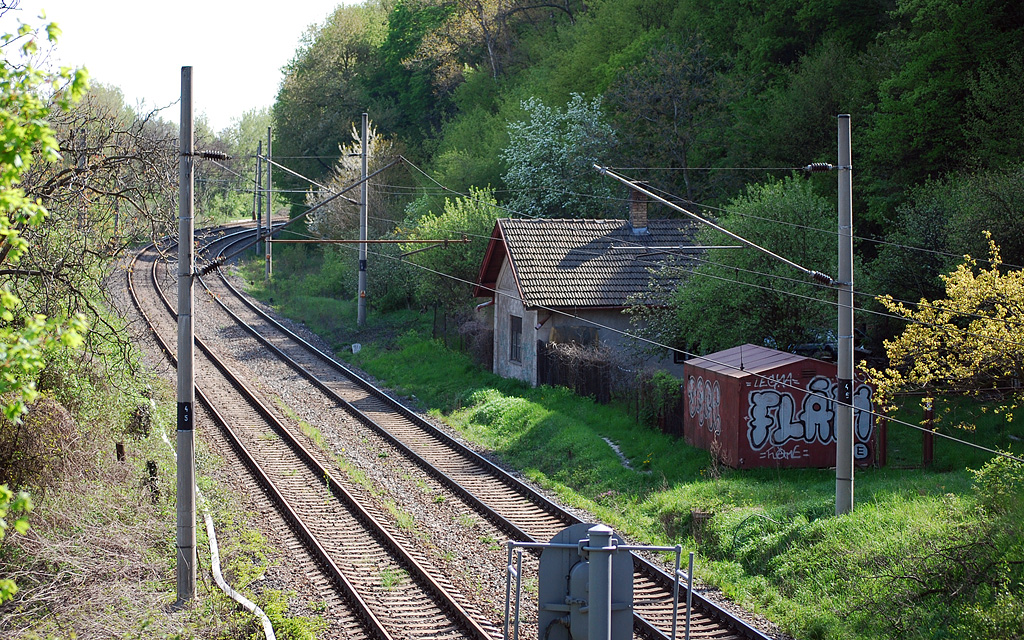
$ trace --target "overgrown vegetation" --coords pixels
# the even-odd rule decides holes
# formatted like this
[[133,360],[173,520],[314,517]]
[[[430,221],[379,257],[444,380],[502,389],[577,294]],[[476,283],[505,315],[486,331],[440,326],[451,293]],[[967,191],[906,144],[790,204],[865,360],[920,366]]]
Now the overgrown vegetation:
[[[273,123],[275,156],[297,158],[292,168],[337,190],[353,179],[353,124],[365,110],[374,118],[374,162],[401,154],[411,161],[404,174],[385,174],[371,186],[373,236],[407,243],[374,250],[368,327],[353,332],[357,266],[353,247],[275,250],[275,280],[260,291],[269,301],[306,321],[338,348],[549,488],[639,539],[696,545],[707,579],[800,637],[1023,637],[1021,467],[940,440],[932,469],[871,469],[858,472],[858,507],[850,517],[829,518],[834,479],[825,470],[735,472],[640,423],[672,402],[672,380],[656,379],[647,404],[599,406],[553,388],[530,389],[483,374],[465,355],[441,346],[486,341],[486,330],[468,321],[474,270],[497,215],[617,216],[621,195],[588,168],[591,162],[629,167],[631,176],[817,270],[832,270],[831,182],[791,177],[792,168],[834,159],[835,113],[852,113],[855,130],[858,281],[893,298],[884,308],[933,331],[940,320],[951,341],[920,340],[898,318],[874,314],[867,328],[878,355],[888,337],[894,393],[916,384],[930,393],[943,383],[1019,386],[1019,360],[972,342],[975,334],[1021,344],[1016,272],[1024,261],[1020,219],[1024,8],[1007,0],[780,1],[602,0],[548,4],[454,0],[371,0],[339,7],[308,33],[290,64],[273,110],[247,112],[227,132],[210,132],[200,121],[198,146],[236,156],[229,166],[203,165],[196,193],[201,222],[249,216],[252,202],[230,181],[253,174],[255,146]],[[171,468],[157,438],[167,424],[166,406],[142,388],[123,325],[101,294],[111,263],[137,240],[163,235],[172,225],[174,125],[127,108],[115,87],[85,88],[85,73],[39,66],[59,29],[22,27],[3,37],[0,176],[0,404],[0,479],[35,493],[0,490],[0,563],[14,581],[0,582],[3,627],[20,620],[46,636],[89,630],[71,605],[95,597],[93,576],[127,575],[145,586],[143,600],[117,596],[108,606],[125,633],[233,633],[242,626],[212,597],[174,623],[154,612],[167,596],[169,544],[162,527],[168,495],[142,463]],[[741,253],[707,253],[660,317],[638,312],[663,343],[702,352],[747,341],[784,347],[823,325],[831,312],[824,295]],[[940,399],[940,415],[974,428],[961,437],[1019,454],[1021,433],[1013,399],[1007,404],[984,397]],[[309,227],[324,238],[353,235],[353,207],[341,206]],[[261,542],[241,529],[239,575],[248,580],[267,565]],[[891,460],[917,465],[920,435],[892,427]],[[465,233],[471,244],[401,259],[417,239],[456,239]],[[986,237],[1003,250],[977,273],[961,257],[986,253]],[[125,463],[110,463],[110,444],[130,441]],[[300,178],[275,172],[276,186],[308,188]],[[945,318],[946,308],[911,307],[922,296],[962,315]],[[82,597],[57,603],[51,584]],[[97,557],[130,558],[120,572]],[[269,596],[268,611],[280,611],[281,596]],[[947,286],[971,284],[962,297]],[[295,638],[313,628],[297,622]]]
[[[526,389],[469,369],[462,357],[408,336],[398,349],[385,352],[364,348],[357,362],[428,406],[467,436],[496,452],[509,464],[622,531],[651,544],[682,543],[700,552],[700,575],[746,605],[762,612],[799,638],[938,638],[949,627],[966,637],[1013,638],[1022,632],[1019,612],[1024,604],[1024,545],[1019,524],[1024,521],[1019,499],[1009,511],[1009,494],[1019,498],[1021,467],[944,445],[940,454],[961,462],[946,472],[878,469],[858,470],[857,508],[851,518],[833,518],[834,474],[827,470],[738,472],[721,468],[707,455],[640,424],[625,406],[606,407],[582,400],[563,389]],[[963,466],[965,460],[993,475],[972,487],[972,474]],[[634,468],[626,470],[602,438],[617,443]],[[894,432],[890,447],[910,446],[916,434]],[[987,508],[992,494],[1000,496],[1001,512]]]
[[[959,637],[1020,638],[1024,600],[1024,507],[1019,499],[1023,471],[1019,464],[937,438],[933,466],[921,468],[921,433],[893,424],[889,426],[889,468],[857,469],[855,512],[841,518],[834,517],[835,472],[826,469],[736,471],[720,466],[711,456],[638,421],[635,408],[621,402],[603,406],[563,388],[532,388],[481,371],[469,357],[430,338],[429,322],[409,323],[410,317],[371,315],[369,326],[356,332],[350,311],[327,330],[339,354],[396,389],[567,502],[590,510],[600,519],[633,538],[652,544],[682,544],[699,552],[698,576],[799,638],[940,638],[954,629]],[[937,415],[947,416],[937,429],[962,436],[953,424],[968,421],[978,428],[966,437],[982,445],[1017,451],[1024,425],[992,414],[991,405],[961,396],[938,400]],[[923,419],[917,397],[908,397],[896,417],[916,424]],[[363,349],[354,356],[347,346],[360,341]],[[608,443],[617,446],[628,467]]]

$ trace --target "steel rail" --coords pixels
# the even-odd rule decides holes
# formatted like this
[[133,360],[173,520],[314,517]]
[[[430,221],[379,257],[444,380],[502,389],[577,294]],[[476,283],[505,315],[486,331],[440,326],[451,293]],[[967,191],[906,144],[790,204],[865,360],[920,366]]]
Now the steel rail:
[[[291,447],[302,460],[317,476],[326,478],[332,493],[356,512],[358,518],[374,531],[378,541],[400,558],[401,562],[418,578],[444,610],[462,626],[468,637],[490,640],[491,636],[455,601],[442,585],[438,584],[416,559],[410,556],[399,542],[369,513],[357,501],[311,453],[291,436],[290,432],[256,396],[229,369],[200,338],[195,337],[196,344],[205,355],[258,412],[283,436],[288,439]],[[392,638],[350,582],[283,496],[273,487],[273,483],[261,470],[258,463],[223,418],[219,417],[219,422],[242,457],[277,501],[282,511],[288,514],[288,520],[295,525],[319,562],[330,568],[330,572],[341,585],[344,596],[361,604],[359,612],[372,621],[370,625],[376,637]],[[155,259],[151,272],[151,279],[168,313],[173,316],[175,312],[159,286],[156,269],[158,263]],[[152,325],[136,296],[131,280],[133,269],[129,269],[129,284],[136,306]],[[197,386],[197,392],[203,403],[217,416],[213,403]],[[161,347],[173,362],[170,349],[157,333]]]
[[[253,473],[262,489],[268,493],[282,516],[292,527],[294,532],[304,544],[315,562],[324,568],[341,593],[343,600],[347,602],[370,636],[384,640],[394,640],[393,636],[387,631],[341,570],[266,474],[216,407],[197,384],[196,394],[204,409],[212,415],[215,422],[225,433],[227,439],[248,469]],[[156,329],[155,324],[143,306],[134,285],[133,276],[135,264],[141,255],[157,244],[153,243],[135,255],[130,262],[127,272],[127,287],[134,306],[151,329],[154,338],[172,366],[177,367],[176,351]],[[172,309],[161,291],[160,296],[167,310]],[[155,266],[158,261],[155,257],[151,279],[155,282]]]
[[[579,518],[559,506],[503,469],[436,427],[353,371],[302,338],[267,314],[244,296],[218,271],[222,282],[242,304],[321,359],[330,367],[401,414],[405,418],[462,455],[471,459],[510,489],[525,497],[543,511],[560,519],[567,526],[581,522]],[[349,403],[243,321],[219,297],[213,296],[219,305],[231,314],[242,327],[272,350],[295,370],[344,406],[361,421],[405,453],[433,477],[447,486],[472,504],[478,504],[486,518],[506,533],[523,541],[537,541],[527,532],[516,526],[409,448],[405,443]],[[694,591],[692,597],[694,608],[726,629],[753,640],[767,640],[767,636],[745,621]],[[634,556],[635,571],[670,594],[674,580],[668,573],[641,556]],[[644,637],[668,639],[668,635],[640,614],[634,613],[634,629]]]

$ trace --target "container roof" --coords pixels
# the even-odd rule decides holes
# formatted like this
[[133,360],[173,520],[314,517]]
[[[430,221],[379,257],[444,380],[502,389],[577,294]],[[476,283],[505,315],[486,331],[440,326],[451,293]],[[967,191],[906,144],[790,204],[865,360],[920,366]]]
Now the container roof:
[[738,378],[753,374],[762,374],[777,368],[794,364],[814,359],[748,343],[704,356],[693,358],[685,361],[686,365],[714,372],[720,375]]

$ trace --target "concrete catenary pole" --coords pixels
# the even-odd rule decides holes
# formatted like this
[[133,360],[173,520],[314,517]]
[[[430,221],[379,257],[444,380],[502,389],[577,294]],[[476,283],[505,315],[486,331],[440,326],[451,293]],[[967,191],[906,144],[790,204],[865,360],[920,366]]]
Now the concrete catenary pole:
[[359,255],[357,318],[357,325],[361,326],[365,323],[366,309],[367,265],[367,238],[368,214],[367,199],[368,195],[367,180],[368,155],[367,150],[368,124],[368,113],[362,113],[361,140],[361,169],[360,204]]
[[838,351],[837,366],[838,388],[836,408],[836,487],[835,514],[840,515],[852,512],[854,501],[853,393],[854,377],[853,346],[853,265],[851,124],[849,114],[838,115],[838,260],[839,264],[838,283]]
[[177,555],[177,604],[184,605],[194,597],[196,582],[196,525],[195,502],[194,407],[193,337],[194,333],[193,309],[194,295],[193,284],[194,218],[193,199],[194,177],[194,150],[192,92],[192,67],[181,67],[181,107],[179,133],[179,220],[177,384],[177,531],[176,535]]
[[265,279],[269,283],[272,273],[272,241],[271,237],[272,225],[272,137],[272,129],[268,126],[267,139],[267,160],[266,164],[267,174],[266,194],[267,208],[267,231],[265,247],[266,255],[266,270]]
[[258,240],[259,236],[262,232],[262,168],[262,141],[258,141],[256,164],[256,178],[254,190],[254,195],[257,226],[257,241],[255,244],[255,250],[257,257],[261,255],[261,245]]

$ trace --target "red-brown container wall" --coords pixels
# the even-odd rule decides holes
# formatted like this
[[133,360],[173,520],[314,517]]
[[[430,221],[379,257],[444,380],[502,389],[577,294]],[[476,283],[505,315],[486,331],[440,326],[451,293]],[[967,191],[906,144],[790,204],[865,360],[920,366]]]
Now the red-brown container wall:
[[[830,467],[835,465],[835,424],[836,364],[748,344],[690,360],[683,365],[686,384],[684,435],[687,443],[711,451],[722,463],[735,468],[780,467]],[[858,380],[854,392],[854,416],[855,462],[859,465],[871,464],[874,453],[873,387]]]

